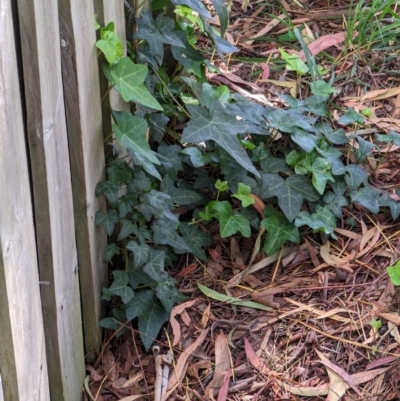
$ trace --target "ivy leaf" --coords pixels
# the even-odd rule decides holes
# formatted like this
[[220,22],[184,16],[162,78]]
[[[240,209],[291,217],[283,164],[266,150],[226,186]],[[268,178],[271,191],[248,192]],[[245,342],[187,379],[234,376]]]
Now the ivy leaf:
[[159,218],[162,216],[166,218],[175,222],[178,222],[178,217],[169,210],[169,206],[166,201],[170,199],[169,195],[159,191],[153,189],[149,192],[140,195],[140,205],[136,206],[137,210],[138,210],[143,214],[147,221],[150,221],[153,216]]
[[303,150],[307,152],[311,152],[315,149],[316,145],[316,141],[315,136],[304,130],[300,128],[294,127],[292,136],[291,137],[293,141],[294,142],[300,146]]
[[347,206],[348,202],[346,198],[342,195],[341,194],[337,194],[331,191],[330,191],[325,194],[323,200],[326,206],[327,207],[334,213],[336,217],[341,218],[342,218],[342,207]]
[[170,313],[174,305],[175,304],[184,300],[185,298],[183,294],[176,288],[176,281],[171,278],[161,281],[158,285],[156,289],[156,294],[166,311]]
[[327,181],[335,182],[335,181],[331,174],[331,163],[327,159],[323,158],[317,157],[314,161],[312,165],[312,171],[313,175],[312,178],[312,182],[315,188],[321,195],[324,193]]
[[113,232],[115,224],[118,222],[118,215],[116,211],[117,210],[110,210],[106,212],[102,211],[97,211],[96,213],[95,220],[95,224],[98,225],[103,225],[107,234],[110,236]]
[[391,281],[395,286],[400,286],[400,260],[395,264],[397,265],[387,267],[387,271]]
[[133,151],[132,149],[128,149],[128,153],[131,158],[133,162],[136,166],[141,166],[147,173],[156,178],[160,181],[162,180],[160,173],[158,172],[153,163],[149,163],[147,158],[144,157],[141,153]]
[[128,112],[120,112],[118,120],[118,125],[113,125],[114,132],[117,140],[120,145],[128,149],[130,149],[143,155],[149,162],[156,164],[161,164],[154,154],[146,140],[146,134],[148,126],[146,120],[135,116]]
[[149,253],[148,259],[147,263],[143,267],[143,271],[149,275],[155,282],[160,282],[167,279],[168,275],[164,270],[165,256],[165,251],[159,250],[151,249]]
[[286,180],[275,174],[263,174],[262,179],[261,197],[264,199],[277,196],[279,205],[286,217],[291,222],[295,219],[300,211],[304,199],[314,202],[319,199],[319,195],[315,190],[311,182],[307,177],[299,175],[292,175]]
[[316,95],[323,96],[325,97],[337,92],[334,88],[324,81],[320,80],[309,83],[310,84],[310,88],[313,94]]
[[373,149],[378,147],[373,143],[365,140],[361,137],[356,135],[356,139],[359,145],[359,149],[355,149],[355,154],[357,159],[357,163],[361,163],[361,162],[365,161],[366,157],[370,155]]
[[137,290],[134,297],[127,306],[126,311],[126,315],[129,320],[139,317],[138,321],[138,325],[140,336],[146,351],[148,351],[163,325],[169,318],[169,314],[163,306],[152,289],[144,289],[140,290]]
[[349,189],[354,189],[358,188],[361,184],[368,185],[368,178],[366,172],[361,168],[363,167],[353,164],[349,164],[346,168],[346,173],[345,178],[346,182],[349,187]]
[[192,118],[183,132],[182,139],[183,142],[199,143],[209,140],[213,140],[227,152],[243,167],[257,176],[260,176],[237,137],[237,133],[242,133],[247,129],[244,125],[234,117],[226,114],[219,103],[215,103],[211,105],[209,110],[201,106],[188,105],[187,108]]
[[190,8],[198,14],[203,17],[210,20],[214,20],[212,16],[202,2],[200,2],[197,0],[171,0],[171,3],[175,5],[184,5]]
[[336,145],[340,145],[349,143],[349,139],[346,135],[346,131],[342,128],[328,133],[324,133],[325,138],[331,143]]
[[109,243],[111,244],[106,245],[105,255],[103,259],[104,264],[105,263],[108,263],[112,258],[115,255],[120,253],[119,250],[118,246],[114,243]]
[[385,142],[394,142],[392,143],[396,146],[400,146],[400,133],[398,133],[394,131],[390,130],[392,131],[389,131],[389,134],[382,135],[380,134],[376,134],[375,136],[378,141]]
[[359,203],[370,211],[374,214],[377,214],[379,211],[379,206],[378,199],[381,194],[379,190],[367,187],[363,187],[357,191],[351,191],[350,196],[353,202]]
[[240,50],[235,46],[233,45],[228,41],[224,39],[216,33],[209,23],[202,19],[204,25],[204,29],[207,34],[212,41],[219,56],[223,59],[224,59],[223,54],[232,53],[238,52]]
[[314,124],[316,119],[300,114],[293,110],[274,109],[270,108],[265,108],[263,115],[270,123],[270,127],[275,128],[283,132],[288,133],[293,133],[296,131],[296,127],[302,128],[304,130],[310,132],[315,132]]
[[190,252],[191,249],[183,238],[179,236],[170,220],[163,218],[162,219],[158,219],[153,222],[152,227],[154,232],[154,236],[153,240],[156,245],[168,245],[181,251]]
[[134,293],[131,287],[128,286],[129,279],[127,273],[123,271],[115,270],[113,273],[114,280],[113,284],[109,287],[109,291],[113,294],[121,297],[122,302],[125,304],[129,302],[134,296]]
[[113,295],[109,290],[108,288],[104,287],[102,287],[102,293],[101,300],[104,300],[108,302],[112,300]]
[[391,208],[390,209],[393,220],[395,220],[399,217],[400,213],[400,202],[395,200],[390,197],[389,193],[385,192],[378,198],[378,202],[380,206],[383,206]]
[[219,213],[220,231],[221,238],[225,238],[231,236],[239,231],[244,237],[249,238],[251,234],[250,224],[248,219],[244,216],[239,214],[233,214],[232,205],[227,201],[220,202],[216,202],[214,205],[214,209]]
[[137,230],[137,225],[131,221],[129,220],[124,220],[126,219],[122,220],[121,219],[122,226],[118,236],[117,241],[121,241],[122,239],[126,238]]
[[251,187],[242,183],[238,183],[238,189],[237,193],[230,195],[233,197],[240,200],[242,204],[242,207],[247,207],[251,205],[255,202],[254,198],[248,195],[251,193]]
[[176,188],[173,183],[169,175],[166,175],[163,180],[160,187],[161,191],[169,195],[170,199],[166,201],[174,205],[191,205],[203,201],[203,196],[197,192],[184,189]]
[[142,193],[151,191],[152,187],[152,184],[150,180],[143,170],[139,169],[136,169],[134,179],[127,185],[127,189],[128,193],[131,193],[136,195]]
[[298,227],[303,227],[301,226],[307,225],[314,230],[323,232],[325,234],[329,234],[335,239],[337,238],[334,233],[334,229],[336,226],[336,218],[334,214],[326,207],[322,207],[318,204],[316,207],[316,212],[311,215],[307,212],[303,211],[299,213],[295,221],[295,225]]
[[133,171],[131,167],[126,163],[126,161],[119,158],[115,159],[117,160],[112,161],[107,169],[107,176],[110,181],[118,184],[130,181],[133,177]]
[[339,118],[338,123],[344,125],[354,124],[355,123],[360,124],[364,124],[364,117],[355,111],[354,108],[350,108]]
[[104,181],[106,182],[101,182],[97,184],[95,191],[95,195],[98,196],[104,194],[112,206],[115,207],[118,205],[119,199],[119,194],[118,194],[120,187],[116,183],[109,181]]
[[100,39],[96,43],[96,47],[102,51],[106,58],[109,64],[115,64],[119,62],[123,56],[123,45],[121,40],[118,35],[114,31],[114,23],[110,22],[107,26],[102,28],[100,32]]
[[171,145],[167,146],[159,146],[157,149],[159,159],[166,172],[174,182],[177,178],[178,172],[183,170],[182,157],[181,153],[182,149],[179,145]]
[[158,282],[151,278],[148,274],[143,271],[142,266],[137,265],[135,262],[135,255],[133,254],[129,256],[129,268],[128,272],[129,284],[132,288],[136,290],[139,285],[143,285],[148,286],[153,288],[157,286]]
[[137,242],[133,241],[129,241],[126,246],[127,250],[131,251],[133,255],[133,267],[136,268],[140,268],[147,262],[150,252],[150,247],[146,244],[138,245]]
[[181,153],[186,155],[189,156],[190,160],[194,168],[199,168],[203,166],[207,163],[207,161],[204,157],[203,152],[202,154],[201,150],[196,147],[189,147],[181,151]]
[[267,233],[264,245],[264,250],[267,255],[271,255],[280,250],[287,240],[297,243],[301,242],[298,229],[293,223],[289,222],[283,214],[279,213],[265,218],[261,221],[261,225],[267,230]]
[[286,61],[287,65],[286,64],[286,69],[290,71],[294,71],[299,74],[305,74],[310,70],[307,66],[300,58],[297,54],[290,54],[283,50],[283,49],[279,48],[282,58]]
[[213,5],[218,15],[220,23],[221,31],[221,35],[223,36],[228,26],[229,20],[228,9],[225,4],[224,0],[212,0]]
[[202,247],[207,246],[211,246],[214,242],[211,235],[209,233],[201,231],[195,224],[190,224],[186,222],[181,222],[179,226],[179,230],[186,242],[190,248],[190,252],[195,256],[201,260],[206,261],[208,259]]
[[128,102],[132,101],[157,110],[163,110],[162,106],[157,101],[148,90],[144,84],[144,81],[148,73],[148,67],[142,64],[135,64],[129,57],[123,57],[116,66],[113,67],[111,74],[116,84],[117,89],[125,101]]

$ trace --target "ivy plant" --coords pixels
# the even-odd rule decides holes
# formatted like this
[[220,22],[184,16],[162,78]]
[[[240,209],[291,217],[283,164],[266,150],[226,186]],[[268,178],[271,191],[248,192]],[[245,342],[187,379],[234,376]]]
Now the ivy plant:
[[[106,56],[102,71],[108,80],[110,89],[115,88],[126,102],[132,102],[132,112],[112,111],[113,124],[109,139],[111,154],[107,161],[107,180],[98,184],[95,195],[107,197],[108,209],[96,213],[96,224],[102,225],[110,238],[104,254],[104,263],[112,262],[112,286],[103,289],[103,300],[114,301],[111,316],[101,321],[103,327],[117,329],[120,335],[125,329],[124,323],[138,317],[138,326],[144,346],[149,349],[163,324],[167,321],[173,305],[185,299],[168,271],[180,255],[187,253],[202,261],[207,261],[206,248],[213,245],[213,236],[217,231],[223,239],[234,235],[248,237],[264,232],[264,252],[269,255],[275,253],[288,242],[299,243],[304,229],[335,239],[334,230],[342,216],[342,207],[355,204],[377,214],[381,207],[388,208],[394,220],[400,215],[400,202],[389,194],[370,187],[362,163],[372,152],[380,151],[359,135],[346,133],[345,127],[353,128],[363,125],[365,119],[351,108],[339,120],[340,128],[332,124],[327,102],[333,90],[330,83],[324,82],[314,60],[303,45],[308,60],[305,64],[281,51],[282,56],[297,74],[311,74],[310,95],[300,100],[288,95],[281,96],[286,108],[278,109],[261,105],[237,93],[233,93],[225,86],[213,87],[205,79],[205,69],[219,70],[208,61],[207,49],[197,47],[198,35],[205,36],[221,58],[238,50],[223,37],[228,23],[227,11],[222,0],[211,0],[220,20],[220,32],[209,25],[213,15],[201,2],[190,0],[170,0],[175,7],[176,21],[161,13],[155,18],[147,11],[136,19],[137,30],[133,37],[137,46],[129,50],[129,56],[123,56],[121,39],[115,34],[113,22],[101,28],[97,48]],[[173,74],[168,74],[164,59],[167,46],[178,65]],[[399,143],[400,133],[392,132],[376,137],[377,141]]]

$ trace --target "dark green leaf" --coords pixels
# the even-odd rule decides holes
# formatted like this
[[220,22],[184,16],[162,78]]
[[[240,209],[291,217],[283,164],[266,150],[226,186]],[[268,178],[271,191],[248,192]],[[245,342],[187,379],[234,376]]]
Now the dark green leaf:
[[169,319],[169,314],[161,304],[153,290],[149,289],[143,289],[141,290],[137,290],[134,297],[129,304],[126,310],[127,319],[131,320],[138,316],[139,320],[138,325],[141,339],[146,350],[148,351],[163,325]]
[[95,192],[96,196],[101,196],[99,195],[104,194],[112,206],[115,207],[117,206],[119,201],[119,197],[118,192],[120,188],[116,183],[109,181],[104,181],[106,182],[101,182],[97,184]]
[[334,213],[336,217],[341,218],[342,218],[342,207],[347,206],[348,204],[347,199],[342,195],[337,194],[333,192],[330,191],[325,194],[323,200],[326,206],[327,207]]
[[400,133],[398,133],[394,131],[389,131],[389,134],[382,135],[380,134],[376,134],[375,136],[378,141],[385,142],[394,142],[392,143],[396,146],[400,146]]
[[315,137],[315,136],[300,128],[294,127],[293,129],[293,133],[291,137],[293,141],[294,142],[300,146],[304,151],[308,152],[312,152],[316,146]]
[[260,223],[267,229],[267,233],[264,246],[264,250],[267,255],[271,255],[280,250],[287,240],[297,243],[301,242],[299,234],[298,229],[293,223],[289,222],[283,214],[277,214],[264,218]]
[[124,220],[126,219],[122,220],[121,219],[122,226],[118,236],[117,241],[121,241],[122,239],[126,238],[137,230],[137,225],[131,221],[129,220]]
[[133,171],[132,170],[124,160],[118,158],[118,159],[114,160],[107,169],[107,176],[110,181],[115,183],[118,184],[126,182],[128,182],[132,179],[133,175]]
[[325,191],[326,183],[329,181],[333,182],[335,181],[331,174],[331,164],[328,160],[323,158],[317,157],[314,161],[312,165],[312,174],[313,172],[312,181],[314,186],[317,191],[322,195]]
[[224,59],[223,54],[232,53],[238,52],[240,50],[235,46],[231,44],[231,43],[224,39],[215,32],[208,22],[206,22],[203,18],[204,27],[205,31],[214,44],[215,48],[216,51],[221,58]]
[[337,239],[334,233],[334,229],[336,226],[336,218],[334,214],[326,207],[322,207],[318,204],[316,207],[316,212],[311,215],[307,212],[303,211],[299,213],[295,221],[295,225],[298,227],[303,227],[301,226],[307,225],[313,229],[313,230],[320,231],[326,234],[330,234],[333,238]]
[[106,246],[105,254],[103,260],[104,263],[108,263],[112,258],[115,255],[120,253],[119,250],[118,246],[114,243],[111,243]]
[[295,128],[297,127],[301,128],[306,131],[311,132],[315,132],[314,123],[315,123],[315,119],[298,113],[293,110],[273,109],[268,109],[266,108],[263,114],[265,118],[269,119],[270,126],[279,130],[286,133],[291,133],[295,132]]
[[174,205],[191,205],[203,201],[203,196],[197,192],[183,189],[176,188],[173,183],[170,177],[166,175],[160,187],[161,191],[169,195],[170,199],[166,201]]
[[384,192],[378,199],[379,205],[382,206],[389,207],[391,211],[391,213],[393,220],[395,220],[399,217],[400,213],[400,202],[397,200],[395,200],[398,195],[395,194],[394,198],[391,198],[390,194],[386,192]]
[[180,152],[190,157],[190,160],[193,166],[193,167],[198,168],[203,166],[208,163],[202,152],[196,147],[189,147],[185,149]]
[[355,149],[355,154],[357,159],[357,163],[361,163],[365,161],[366,157],[370,155],[373,149],[377,146],[373,143],[365,140],[361,137],[356,135],[356,139],[359,145],[358,149]]
[[143,271],[147,274],[156,282],[160,282],[167,279],[168,275],[164,270],[165,256],[164,251],[151,249],[149,254],[147,263],[143,267]]
[[179,145],[171,145],[167,146],[159,146],[157,150],[158,152],[158,157],[165,171],[170,177],[174,181],[176,181],[177,177],[179,171],[183,171],[182,157],[181,153],[182,149]]
[[113,273],[114,281],[112,285],[110,286],[109,291],[113,294],[121,297],[122,302],[125,304],[129,302],[134,296],[134,293],[131,287],[128,286],[128,273],[123,271],[115,270]]
[[377,214],[379,211],[379,206],[378,199],[382,192],[376,189],[367,187],[363,187],[357,191],[351,191],[350,196],[353,202],[359,203],[370,211],[374,214]]
[[357,189],[361,184],[368,185],[368,178],[366,172],[361,168],[363,167],[353,164],[349,164],[346,168],[346,174],[345,178],[346,182],[349,187],[349,189]]
[[349,143],[349,139],[346,135],[346,131],[342,128],[335,131],[324,134],[325,138],[330,142],[336,145],[346,144]]
[[166,218],[175,222],[178,222],[178,217],[171,212],[167,203],[166,200],[168,200],[172,197],[162,192],[154,190],[140,195],[140,205],[136,207],[144,216],[148,221],[154,216],[158,218],[162,216],[166,217]]
[[146,140],[146,134],[148,126],[146,120],[134,116],[128,112],[121,112],[119,118],[118,125],[113,125],[116,138],[119,144],[125,148],[130,149],[143,155],[149,162],[156,164],[161,164],[154,154]]
[[225,4],[225,0],[212,0],[213,5],[218,15],[220,23],[221,31],[221,35],[223,36],[228,26],[229,20],[228,10]]
[[131,251],[133,255],[133,265],[131,265],[135,268],[140,268],[147,262],[149,255],[150,251],[150,247],[146,244],[139,245],[134,241],[129,241],[126,246],[127,250]]
[[204,232],[200,230],[195,224],[190,224],[185,222],[181,222],[179,226],[179,230],[191,250],[190,251],[193,255],[200,259],[200,260],[207,261],[207,257],[202,247],[206,246],[210,246],[214,244],[212,237],[208,232]]
[[338,121],[339,124],[347,125],[356,123],[359,124],[363,124],[364,122],[364,117],[355,111],[354,108],[349,108],[347,112],[340,117]]
[[181,250],[186,252],[190,252],[190,248],[184,239],[177,234],[173,225],[170,220],[164,218],[155,220],[152,226],[154,233],[154,243],[157,245],[169,245],[176,249]]
[[180,302],[185,299],[184,295],[176,288],[175,280],[169,278],[159,283],[156,289],[156,294],[166,311],[170,313],[174,305],[175,304]]
[[182,141],[185,142],[200,143],[208,140],[212,140],[219,144],[224,149],[243,167],[257,176],[259,175],[237,137],[237,134],[245,131],[246,127],[242,124],[237,119],[226,114],[220,105],[217,103],[210,106],[210,110],[200,106],[187,106],[192,118],[183,132]]
[[107,212],[101,211],[97,211],[96,213],[95,220],[95,224],[98,225],[103,225],[107,234],[110,235],[113,233],[114,227],[118,220],[118,215],[116,211],[114,210],[110,210]]
[[245,216],[238,214],[233,214],[232,207],[230,203],[226,201],[221,201],[223,202],[218,202],[214,205],[214,209],[218,211],[219,215],[220,229],[220,234],[222,238],[228,237],[238,232],[239,232],[246,238],[250,237],[251,233],[250,224],[248,220]]

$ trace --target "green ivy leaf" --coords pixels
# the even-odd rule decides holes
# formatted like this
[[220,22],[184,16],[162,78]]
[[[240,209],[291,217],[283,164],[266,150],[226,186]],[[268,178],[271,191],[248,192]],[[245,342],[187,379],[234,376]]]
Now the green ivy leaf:
[[118,222],[118,215],[116,211],[114,210],[110,210],[106,212],[102,211],[97,211],[96,213],[95,220],[95,224],[98,225],[103,225],[107,234],[110,236],[113,232],[115,224]]
[[113,295],[109,290],[108,288],[104,287],[102,287],[102,293],[101,300],[104,300],[108,302],[112,300]]
[[303,227],[301,226],[307,225],[314,230],[323,232],[325,234],[329,234],[335,239],[337,238],[334,233],[334,229],[336,226],[336,218],[334,214],[326,207],[322,207],[318,204],[316,207],[316,212],[311,215],[307,212],[303,211],[299,213],[295,221],[295,225],[298,227]]
[[123,56],[123,45],[121,40],[118,35],[114,31],[114,23],[110,22],[107,26],[102,28],[100,32],[100,39],[96,43],[96,47],[102,51],[106,58],[109,64],[116,64],[120,61]]
[[184,5],[190,8],[198,14],[203,17],[210,20],[214,20],[212,16],[204,5],[204,4],[200,2],[197,0],[171,0],[171,3],[177,6],[178,5]]
[[400,146],[400,133],[398,133],[394,131],[390,130],[392,131],[389,131],[389,134],[382,135],[380,134],[376,134],[375,136],[378,141],[385,142],[394,142],[392,143],[396,146]]
[[162,216],[177,223],[178,221],[178,217],[170,211],[168,203],[166,201],[170,199],[170,196],[162,192],[153,189],[149,192],[140,195],[140,205],[136,206],[137,210],[138,210],[143,214],[147,221],[151,220],[154,215],[158,219]]
[[212,0],[212,3],[218,15],[220,23],[221,31],[221,35],[223,36],[228,26],[229,22],[229,18],[228,9],[225,4],[225,0]]
[[270,108],[265,108],[263,115],[270,123],[270,127],[278,129],[282,132],[289,133],[294,133],[297,127],[309,132],[315,132],[314,123],[315,123],[315,119],[301,114],[293,110],[274,109]]
[[191,224],[186,222],[181,222],[179,226],[179,230],[191,250],[190,251],[192,254],[201,260],[206,261],[208,260],[207,256],[202,248],[202,247],[207,246],[211,246],[214,242],[211,235],[207,232],[201,231],[195,224]]
[[118,125],[113,125],[114,132],[117,140],[120,145],[128,149],[130,149],[141,154],[149,161],[159,165],[160,163],[146,140],[146,134],[148,126],[146,120],[135,116],[128,112],[122,112],[119,114]]
[[179,236],[170,220],[163,218],[162,219],[158,219],[153,222],[152,226],[154,233],[154,243],[157,245],[169,245],[176,249],[181,250],[189,253],[191,249],[183,238]]
[[300,146],[303,150],[307,152],[311,152],[315,149],[316,145],[316,141],[315,136],[304,130],[300,128],[296,127],[293,129],[293,133],[291,137],[293,141],[294,142]]
[[129,268],[128,272],[129,284],[132,288],[136,290],[140,284],[142,285],[154,288],[158,285],[158,282],[154,280],[147,274],[143,271],[142,266],[137,265],[135,262],[135,255],[129,255]]
[[104,194],[112,206],[115,207],[118,205],[119,199],[119,194],[118,194],[120,187],[116,183],[109,181],[104,181],[106,182],[101,182],[97,184],[95,191],[95,195],[98,196]]
[[160,187],[161,191],[169,195],[170,199],[166,201],[174,205],[191,205],[203,201],[203,196],[197,192],[184,189],[176,188],[173,183],[169,175],[166,175],[163,180]]
[[324,96],[328,96],[334,93],[337,93],[337,90],[327,83],[325,81],[319,80],[320,81],[315,81],[310,83],[310,87],[311,91],[314,95]]
[[391,281],[395,286],[400,286],[400,260],[395,264],[397,265],[387,267],[387,271]]
[[175,304],[181,302],[185,299],[184,295],[176,288],[176,284],[175,280],[169,278],[159,283],[156,289],[156,293],[161,303],[167,312],[170,313],[174,305]]
[[279,213],[265,218],[261,221],[262,226],[267,229],[267,233],[264,245],[264,250],[267,255],[271,255],[280,250],[283,246],[288,240],[296,243],[300,243],[300,238],[298,229],[293,223],[289,222],[283,214]]
[[364,118],[364,117],[355,111],[354,108],[350,108],[339,118],[338,123],[344,125],[355,124],[364,124],[365,119]]
[[114,243],[111,243],[106,246],[105,255],[103,259],[103,262],[106,263],[110,262],[113,256],[120,253],[119,250],[118,246]]
[[148,90],[144,84],[144,81],[148,73],[148,67],[142,64],[135,64],[129,57],[125,57],[120,60],[118,64],[113,67],[111,74],[116,84],[117,89],[125,101],[128,102],[132,101],[157,110],[163,110],[162,106],[159,103]]
[[378,147],[373,143],[365,140],[361,137],[356,135],[356,139],[359,145],[359,149],[355,149],[355,153],[357,161],[357,163],[362,163],[371,153],[374,148]]
[[390,197],[389,193],[385,192],[378,198],[378,202],[380,206],[383,206],[391,208],[390,209],[393,220],[395,220],[399,217],[400,213],[400,202],[395,200]]
[[134,223],[132,221],[123,219],[123,220],[119,221],[122,223],[122,226],[117,239],[118,242],[129,236],[136,231],[137,231],[137,225]]
[[299,175],[291,175],[286,181],[278,175],[272,174],[263,174],[262,179],[261,198],[266,199],[271,198],[276,196],[278,199],[278,203],[283,212],[291,223],[296,218],[299,213],[304,200],[305,199],[314,202],[319,199],[319,195],[315,190],[311,182],[307,177]]
[[242,183],[238,183],[238,192],[235,194],[230,195],[235,198],[240,200],[242,204],[242,207],[247,207],[251,205],[255,202],[255,199],[249,195],[251,192],[251,187]]
[[137,242],[133,241],[129,241],[126,246],[127,250],[131,251],[133,255],[133,261],[132,259],[133,267],[136,268],[140,268],[147,262],[150,252],[150,247],[146,244],[138,245]]
[[305,74],[309,72],[309,68],[307,66],[300,58],[297,54],[291,54],[287,53],[284,49],[279,48],[282,58],[286,61],[287,65],[286,64],[286,69],[290,71],[294,71],[299,74]]
[[151,249],[149,253],[148,259],[147,263],[143,267],[143,271],[147,274],[156,282],[160,282],[167,279],[168,275],[164,270],[165,258],[165,251],[159,250]]
[[325,195],[323,199],[324,202],[326,206],[327,207],[334,213],[336,217],[341,218],[342,218],[342,207],[347,206],[348,202],[346,198],[342,195],[329,191]]
[[346,171],[345,180],[349,188],[354,190],[354,189],[358,188],[361,184],[368,185],[368,178],[366,172],[361,168],[363,167],[356,165],[352,164],[348,164],[350,165],[346,166]]
[[379,211],[379,206],[378,199],[382,192],[376,189],[367,187],[363,187],[357,191],[352,191],[350,194],[353,203],[359,203],[370,211],[374,214],[377,214]]
[[216,202],[213,207],[219,212],[220,232],[221,238],[225,238],[231,236],[236,233],[239,232],[246,238],[250,237],[251,233],[250,225],[249,221],[245,216],[238,214],[233,214],[232,205],[228,201],[224,201],[220,202]]
[[229,189],[228,182],[226,181],[222,181],[219,179],[217,179],[215,183],[215,187],[219,192],[223,192],[228,190]]
[[181,153],[186,155],[190,157],[190,160],[193,165],[193,167],[198,168],[202,167],[203,166],[207,163],[207,161],[202,152],[196,147],[190,147],[181,151]]
[[129,182],[133,177],[133,173],[132,169],[126,162],[126,161],[119,158],[115,159],[117,160],[112,161],[107,169],[107,176],[110,181],[117,184]]
[[147,352],[156,338],[162,326],[169,318],[169,314],[163,306],[152,289],[144,289],[135,291],[135,296],[127,306],[126,311],[127,320],[131,320],[139,316],[138,325],[141,339]]
[[244,168],[259,177],[260,175],[253,165],[249,157],[237,138],[237,134],[244,132],[246,128],[243,124],[234,117],[227,115],[222,107],[218,102],[210,105],[209,111],[205,107],[188,105],[187,108],[192,117],[187,126],[183,131],[182,140],[184,142],[198,143],[210,140],[214,141],[224,149]]
[[108,290],[115,295],[120,296],[123,303],[126,304],[134,297],[134,293],[131,287],[128,286],[129,279],[127,273],[123,271],[115,270],[113,273],[114,281]]
[[313,175],[312,178],[312,182],[315,188],[321,195],[324,193],[326,185],[328,181],[334,182],[335,181],[331,174],[331,164],[326,158],[317,157],[314,161],[312,165],[312,171]]

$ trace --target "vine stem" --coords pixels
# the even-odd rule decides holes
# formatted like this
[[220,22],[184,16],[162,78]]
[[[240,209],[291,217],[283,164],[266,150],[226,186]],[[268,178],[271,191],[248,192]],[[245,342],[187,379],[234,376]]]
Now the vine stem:
[[110,84],[107,90],[103,96],[101,100],[101,104],[110,92],[111,90],[115,85],[115,83],[111,85]]
[[150,66],[154,73],[156,74],[163,86],[166,90],[172,99],[177,105],[185,114],[190,120],[191,116],[183,106],[177,101],[175,97],[170,91],[165,83],[161,78],[157,71],[155,70],[153,66]]

